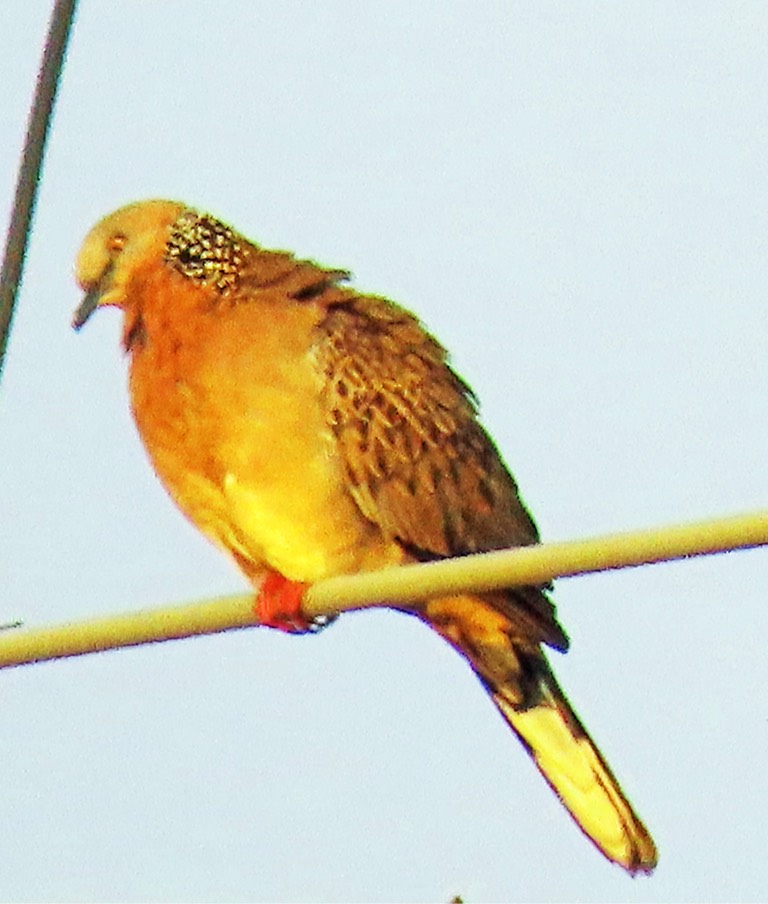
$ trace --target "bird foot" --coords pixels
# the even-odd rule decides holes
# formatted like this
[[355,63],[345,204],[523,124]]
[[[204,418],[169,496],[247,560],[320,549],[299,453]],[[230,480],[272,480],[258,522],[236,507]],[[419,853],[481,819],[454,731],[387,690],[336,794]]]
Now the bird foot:
[[335,619],[325,617],[308,620],[302,613],[302,600],[308,584],[289,580],[277,572],[269,572],[263,579],[255,600],[254,609],[260,624],[289,633],[317,633]]

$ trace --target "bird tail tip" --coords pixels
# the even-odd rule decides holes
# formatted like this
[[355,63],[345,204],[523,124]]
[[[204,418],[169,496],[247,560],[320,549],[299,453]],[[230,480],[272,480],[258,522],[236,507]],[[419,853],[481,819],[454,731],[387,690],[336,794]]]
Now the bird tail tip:
[[499,710],[523,743],[536,765],[583,832],[607,858],[621,866],[632,875],[653,872],[659,858],[652,837],[632,807],[604,759],[568,703],[552,675],[549,671],[541,680],[542,693],[539,701],[528,708],[516,707],[504,694],[503,689],[489,689]]

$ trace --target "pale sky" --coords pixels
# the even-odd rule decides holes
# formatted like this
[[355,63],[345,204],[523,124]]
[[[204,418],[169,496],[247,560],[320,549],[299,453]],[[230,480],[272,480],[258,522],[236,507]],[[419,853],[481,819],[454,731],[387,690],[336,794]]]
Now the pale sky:
[[[117,312],[101,311],[79,336],[68,325],[79,298],[71,262],[93,221],[130,200],[165,196],[208,209],[256,241],[354,271],[356,287],[384,294],[413,309],[452,352],[455,367],[478,392],[485,421],[516,477],[545,539],[564,539],[764,508],[768,499],[765,294],[768,283],[768,5],[758,2],[359,2],[81,2],[53,125],[23,288],[0,391],[0,618],[34,625],[237,592],[245,581],[176,511],[149,467],[129,416]],[[660,863],[654,877],[632,879],[603,859],[580,834],[496,713],[466,664],[416,620],[384,611],[349,615],[318,637],[291,637],[263,629],[24,668],[0,674],[0,899],[11,901],[435,901],[688,901],[764,900],[768,886],[768,666],[765,650],[768,551],[757,551],[557,582],[555,598],[573,648],[552,660],[561,683],[659,844]],[[50,4],[41,0],[3,0],[0,34],[0,201],[6,221]]]

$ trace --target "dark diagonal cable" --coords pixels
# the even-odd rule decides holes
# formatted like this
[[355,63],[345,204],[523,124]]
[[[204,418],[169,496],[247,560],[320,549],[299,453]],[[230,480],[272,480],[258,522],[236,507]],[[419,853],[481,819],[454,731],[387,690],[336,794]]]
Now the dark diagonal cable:
[[51,18],[33,103],[30,114],[14,200],[12,216],[7,237],[0,276],[0,378],[2,373],[7,345],[27,248],[29,231],[34,210],[43,156],[59,79],[77,0],[56,0]]

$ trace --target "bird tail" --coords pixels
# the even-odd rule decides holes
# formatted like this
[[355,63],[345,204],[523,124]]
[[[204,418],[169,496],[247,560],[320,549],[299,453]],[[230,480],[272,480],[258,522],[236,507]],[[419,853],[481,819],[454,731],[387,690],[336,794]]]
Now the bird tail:
[[632,874],[639,872],[650,873],[657,864],[657,851],[648,830],[634,811],[606,762],[569,704],[545,661],[541,655],[539,679],[540,697],[534,705],[524,709],[511,700],[504,687],[488,687],[490,695],[502,715],[520,739],[539,770],[584,833],[608,859],[620,865]]
[[538,645],[513,641],[505,629],[510,624],[497,609],[489,607],[487,600],[471,599],[472,621],[463,618],[469,598],[455,598],[429,602],[427,619],[436,630],[467,658],[502,715],[522,743],[541,773],[583,832],[608,859],[620,865],[630,873],[650,873],[657,864],[657,852],[652,838],[627,799],[615,777],[568,702]]

